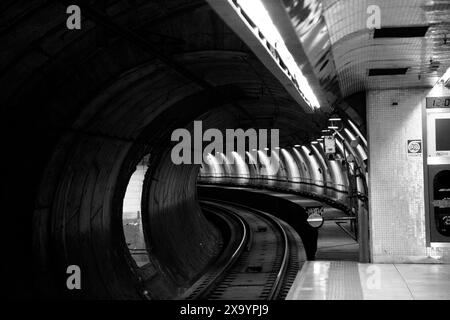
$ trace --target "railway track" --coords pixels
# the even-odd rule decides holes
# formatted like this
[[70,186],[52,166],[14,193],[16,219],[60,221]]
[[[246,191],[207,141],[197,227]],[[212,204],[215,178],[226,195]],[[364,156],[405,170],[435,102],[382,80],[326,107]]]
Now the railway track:
[[301,253],[302,246],[298,237],[290,227],[279,219],[267,213],[240,205],[216,200],[201,201],[202,209],[220,218],[230,231],[224,236],[229,240],[224,242],[221,255],[214,265],[187,291],[183,299],[236,300],[269,300],[284,299],[298,272],[302,258]]

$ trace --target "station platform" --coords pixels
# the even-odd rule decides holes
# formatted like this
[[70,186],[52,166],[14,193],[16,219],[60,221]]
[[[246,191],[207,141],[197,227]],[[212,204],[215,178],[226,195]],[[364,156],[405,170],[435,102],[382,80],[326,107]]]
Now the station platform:
[[351,261],[309,261],[304,264],[287,296],[286,300],[450,300],[450,265],[431,264],[363,264]]
[[332,220],[324,221],[324,225],[319,230],[317,247],[316,260],[333,261],[331,260],[348,261],[358,261],[359,257],[359,245],[351,231],[350,223],[346,222],[336,222]]

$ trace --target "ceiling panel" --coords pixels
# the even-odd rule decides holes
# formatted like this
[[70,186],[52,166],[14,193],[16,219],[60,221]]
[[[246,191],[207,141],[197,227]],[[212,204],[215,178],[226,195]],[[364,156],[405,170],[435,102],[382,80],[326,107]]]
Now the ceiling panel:
[[[450,1],[410,0],[322,0],[323,14],[327,25],[340,86],[341,92],[344,97],[356,92],[368,89],[418,87],[432,87],[450,65],[450,43],[445,40],[450,34]],[[374,39],[374,30],[367,29],[367,21],[369,17],[367,10],[370,5],[377,5],[381,9],[381,27],[417,26],[428,25],[431,26],[424,38],[382,38]],[[368,77],[369,68],[403,68],[409,68],[405,75]]]

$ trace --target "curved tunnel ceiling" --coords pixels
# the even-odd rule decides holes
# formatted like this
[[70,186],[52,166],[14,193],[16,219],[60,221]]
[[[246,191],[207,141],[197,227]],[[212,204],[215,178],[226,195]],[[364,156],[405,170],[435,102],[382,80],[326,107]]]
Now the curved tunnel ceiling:
[[[64,2],[41,3],[43,4],[28,3],[26,8],[19,8],[16,4],[4,5],[9,18],[3,29],[3,40],[10,49],[3,52],[0,83],[5,91],[1,104],[14,106],[22,103],[24,98],[33,95],[34,104],[42,107],[32,107],[29,111],[50,120],[49,127],[66,128],[74,124],[72,130],[79,130],[82,122],[95,115],[102,124],[98,126],[92,123],[83,129],[131,139],[137,134],[133,131],[145,125],[149,115],[159,112],[144,106],[149,103],[160,104],[159,110],[163,110],[162,103],[172,104],[178,93],[183,94],[179,84],[171,88],[173,94],[159,101],[149,86],[152,80],[155,88],[173,85],[167,77],[169,69],[171,74],[181,74],[180,80],[193,91],[229,83],[242,89],[242,99],[251,101],[250,105],[262,104],[258,107],[248,107],[245,102],[239,102],[235,109],[257,126],[271,125],[285,131],[281,136],[289,136],[291,140],[303,140],[309,138],[303,133],[321,129],[319,125],[310,126],[311,120],[324,121],[324,117],[317,113],[312,116],[306,116],[272,75],[259,63],[248,49],[211,10],[204,1],[166,1],[159,3],[140,3],[128,4],[118,1],[107,1],[102,8],[93,3],[83,7],[87,15],[82,30],[73,32],[60,27],[64,22]],[[93,110],[102,99],[110,105],[117,104],[115,108],[108,111]],[[104,119],[114,111],[116,120],[122,120],[123,124],[111,123],[110,129]],[[135,112],[142,112],[139,123],[134,124],[127,119]],[[120,90],[115,98],[111,95],[112,90]],[[30,24],[37,26],[32,30],[26,30]],[[79,113],[80,118],[74,123],[74,119]],[[61,110],[60,104],[66,106]]]
[[[374,89],[405,88],[419,87],[428,88],[433,87],[450,66],[450,45],[448,41],[450,34],[450,4],[448,0],[431,1],[427,0],[401,0],[397,1],[383,0],[348,0],[344,1],[334,0],[286,0],[280,1],[262,0],[283,37],[286,45],[309,80],[321,104],[328,104],[343,117],[351,119],[365,133],[365,91]],[[379,9],[381,30],[376,30],[367,24],[374,21],[374,9]],[[390,75],[389,72],[399,71],[403,68],[407,73],[402,75]],[[383,35],[385,29],[397,31],[398,35]],[[425,34],[413,34],[417,29],[425,27]],[[388,75],[371,76],[371,72],[375,74],[384,72]]]
[[[359,92],[374,89],[422,87],[433,87],[450,65],[450,45],[447,40],[450,34],[450,3],[446,0],[431,1],[427,0],[401,0],[397,1],[383,0],[349,0],[345,1],[329,0],[321,0],[298,1],[284,0],[283,4],[298,38],[301,43],[322,86],[328,89],[337,97],[345,98]],[[379,9],[381,28],[405,28],[400,35],[388,37],[376,36],[374,28],[368,28],[368,22],[374,15],[373,6]],[[407,68],[406,75],[369,76],[369,69],[385,69],[387,68]],[[414,31],[409,27],[428,27],[424,36],[410,36]],[[326,85],[325,79],[337,79],[338,86]],[[268,5],[276,6],[268,0],[263,1]],[[296,50],[293,42],[292,51]],[[323,51],[326,54],[316,54]]]
[[[444,40],[450,33],[450,3],[446,1],[412,1],[408,0],[396,1],[379,0],[375,1],[339,1],[323,0],[325,19],[327,23],[331,41],[341,89],[344,96],[363,90],[390,88],[433,87],[450,65],[450,45]],[[374,38],[374,30],[367,29],[367,9],[369,5],[376,5],[380,8],[382,28],[392,27],[430,26],[424,37],[400,38]],[[368,72],[369,68],[409,68],[405,76],[391,76],[369,77]],[[405,33],[412,33],[411,29]]]

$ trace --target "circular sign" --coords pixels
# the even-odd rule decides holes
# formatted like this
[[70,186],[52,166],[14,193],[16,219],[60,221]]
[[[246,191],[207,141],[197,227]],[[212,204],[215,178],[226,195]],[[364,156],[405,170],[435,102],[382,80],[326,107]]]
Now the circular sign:
[[321,228],[324,223],[323,212],[323,208],[321,207],[317,207],[319,208],[308,208],[307,211],[309,215],[307,219],[308,224],[312,227],[316,229]]
[[408,145],[408,151],[411,153],[419,153],[421,150],[421,146],[419,142],[417,141],[411,141]]

